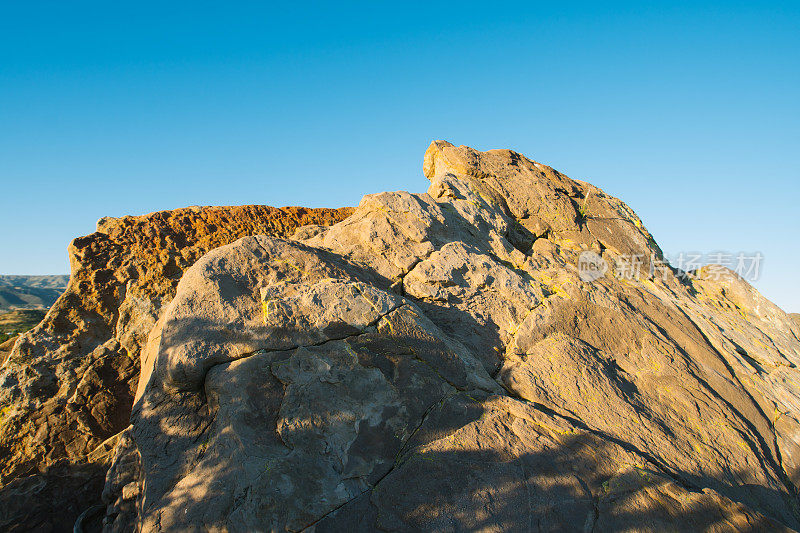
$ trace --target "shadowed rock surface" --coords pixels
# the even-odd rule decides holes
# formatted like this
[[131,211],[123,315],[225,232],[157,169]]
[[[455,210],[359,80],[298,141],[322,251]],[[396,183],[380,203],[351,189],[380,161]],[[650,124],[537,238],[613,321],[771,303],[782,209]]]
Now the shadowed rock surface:
[[[800,528],[797,487],[800,477],[798,361],[800,329],[791,318],[730,271],[703,269],[687,277],[663,264],[660,250],[637,216],[620,200],[506,149],[481,152],[437,140],[425,154],[424,173],[431,182],[427,194],[396,192],[366,195],[350,217],[330,227],[301,228],[291,241],[263,236],[245,238],[207,254],[183,275],[174,297],[148,336],[126,452],[127,467],[113,463],[114,477],[126,480],[130,498],[108,485],[106,529],[176,530],[403,531],[647,530],[774,531]],[[610,268],[599,280],[582,281],[577,265],[581,251],[598,253]],[[633,253],[642,257],[641,276],[625,276],[625,260]]]
[[106,469],[119,434],[128,424],[139,372],[140,348],[166,302],[171,299],[182,273],[209,250],[230,243],[243,236],[261,234],[289,236],[302,224],[328,225],[349,216],[351,208],[335,210],[294,207],[242,206],[238,207],[195,207],[99,221],[96,233],[75,239],[69,246],[71,271],[70,284],[39,326],[19,337],[0,373],[0,529],[71,531],[77,516],[91,505],[99,503]]

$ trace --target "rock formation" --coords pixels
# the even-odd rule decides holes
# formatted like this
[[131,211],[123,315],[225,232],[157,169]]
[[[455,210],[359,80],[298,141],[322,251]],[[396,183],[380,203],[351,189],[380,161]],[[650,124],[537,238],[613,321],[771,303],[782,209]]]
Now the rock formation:
[[[105,338],[77,342],[94,350],[64,370],[52,363],[69,338],[41,348],[47,364],[22,366],[28,343],[20,341],[12,354],[14,372],[57,366],[55,383],[70,383],[70,371],[91,382],[69,391],[79,404],[69,412],[92,414],[94,396],[120,401],[79,365],[114,365],[134,402],[128,429],[93,452],[111,461],[103,494],[105,531],[182,531],[639,530],[780,531],[800,528],[797,486],[800,481],[800,326],[732,272],[706,268],[687,275],[666,265],[656,242],[630,208],[604,192],[506,149],[481,152],[436,140],[425,153],[424,173],[431,183],[426,194],[399,192],[366,195],[351,216],[325,228],[317,222],[289,235],[263,231],[195,255],[175,271],[153,273],[131,288],[125,269],[107,308],[118,310]],[[12,380],[11,361],[3,370],[15,398],[63,398],[50,382]],[[170,288],[143,303],[133,297],[166,280]],[[108,435],[126,424],[108,413],[125,413],[122,404],[97,420],[113,420]],[[141,373],[132,361],[129,375],[121,361],[134,352],[141,355]],[[34,435],[16,449],[52,441]],[[115,275],[95,275],[95,287],[104,287]],[[71,315],[75,321],[93,316],[85,307]],[[195,241],[194,236],[176,244],[175,251]],[[87,426],[98,441],[107,434]],[[586,256],[596,268],[586,277]]]
[[247,235],[291,236],[297,227],[309,224],[330,224],[344,219],[353,209],[311,209],[292,207],[243,206],[239,207],[193,207],[138,216],[100,219],[95,234],[73,240],[69,248],[71,275],[69,286],[38,327],[21,336],[0,373],[0,528],[71,530],[76,517],[90,505],[99,504],[107,464],[118,434],[129,424],[132,401],[138,380],[140,348],[165,303],[172,299],[182,272],[210,250]]

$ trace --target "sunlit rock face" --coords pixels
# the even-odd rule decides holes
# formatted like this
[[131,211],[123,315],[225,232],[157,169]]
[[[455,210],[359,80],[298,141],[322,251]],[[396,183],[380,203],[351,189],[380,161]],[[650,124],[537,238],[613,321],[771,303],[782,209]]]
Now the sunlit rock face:
[[[596,188],[506,149],[482,152],[436,140],[424,155],[424,175],[431,181],[427,194],[391,192],[366,195],[351,216],[329,227],[303,227],[290,239],[254,235],[210,251],[184,273],[172,298],[146,339],[131,426],[112,466],[107,530],[180,531],[334,531],[727,530],[754,531],[800,528],[797,486],[800,481],[799,399],[800,327],[731,271],[719,280],[697,272],[688,278],[669,268],[650,274],[663,255],[633,210]],[[578,266],[584,252],[593,252],[608,268],[587,280]],[[642,277],[621,277],[614,267],[631,254],[642,257]]]

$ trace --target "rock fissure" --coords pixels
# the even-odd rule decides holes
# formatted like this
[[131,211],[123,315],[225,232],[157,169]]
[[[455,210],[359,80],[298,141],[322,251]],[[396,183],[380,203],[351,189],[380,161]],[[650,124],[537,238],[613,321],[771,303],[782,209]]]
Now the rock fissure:
[[[274,353],[284,353],[309,348],[320,347],[330,343],[342,341],[349,339],[358,337],[369,333],[367,330],[360,333],[338,337],[328,338],[318,342],[292,346],[287,348],[261,349],[245,353],[232,358],[216,361],[205,369],[202,380],[201,392],[205,387],[206,377],[211,369],[217,366],[227,364],[249,358],[255,356],[268,355]],[[369,323],[362,329],[366,330],[373,328],[386,316],[390,314],[404,305],[404,303],[380,315]]]
[[[739,389],[747,398],[751,406],[757,411],[759,415],[770,427],[775,446],[775,453],[777,457],[773,457],[772,452],[763,437],[751,421],[740,412],[724,398],[720,396],[705,380],[697,375],[693,376],[715,397],[723,402],[734,412],[739,420],[747,427],[751,439],[745,439],[748,443],[758,450],[757,456],[761,456],[775,474],[791,493],[798,494],[797,488],[792,482],[782,465],[780,450],[778,445],[773,423],[766,415],[759,404],[740,380],[735,371],[723,354],[715,347],[701,329],[697,328],[704,341],[713,351],[729,373],[731,377],[737,384]],[[687,319],[692,319],[684,313]],[[757,441],[752,443],[753,438]],[[800,519],[800,513],[797,518]]]

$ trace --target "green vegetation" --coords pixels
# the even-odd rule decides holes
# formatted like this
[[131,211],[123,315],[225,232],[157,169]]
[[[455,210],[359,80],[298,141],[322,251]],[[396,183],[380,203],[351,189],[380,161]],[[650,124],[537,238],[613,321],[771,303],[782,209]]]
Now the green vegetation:
[[0,314],[0,344],[11,338],[27,331],[39,324],[46,314],[46,310],[17,310]]
[[578,209],[580,218],[581,221],[585,221],[587,218],[587,206],[589,199],[591,195],[591,191],[584,197],[584,202],[580,205]]

